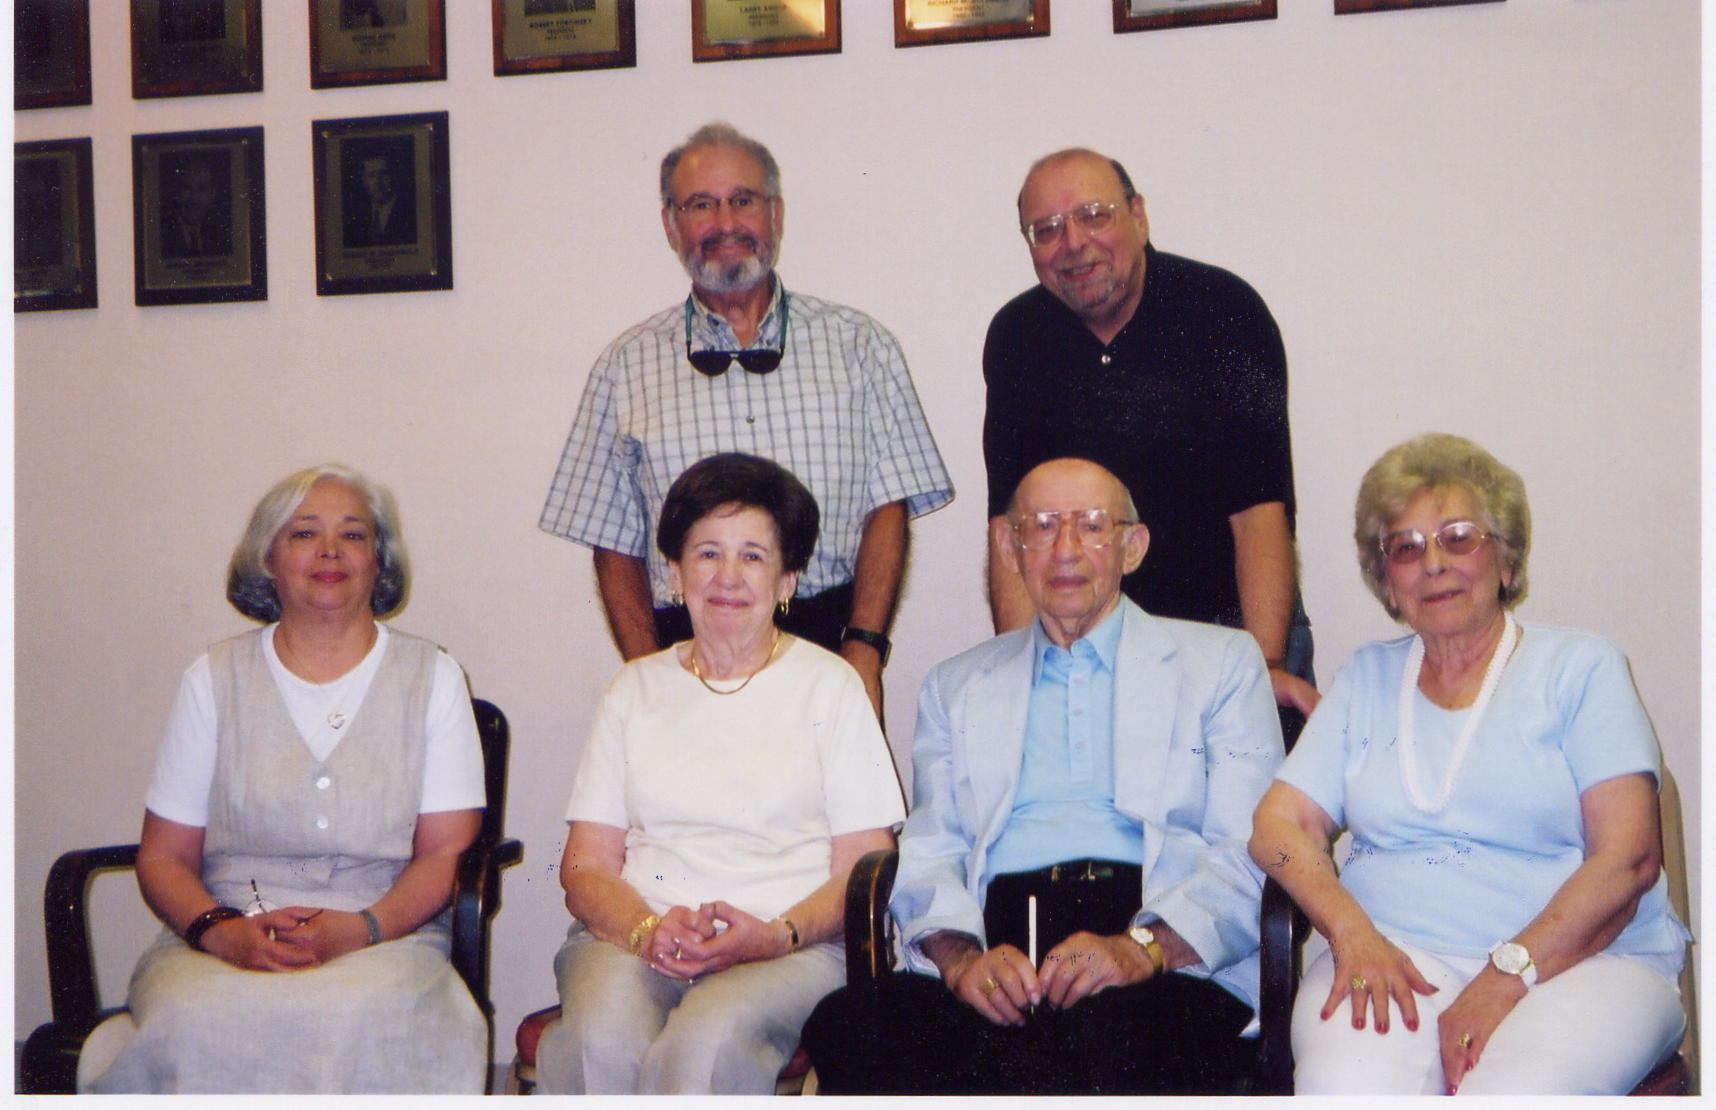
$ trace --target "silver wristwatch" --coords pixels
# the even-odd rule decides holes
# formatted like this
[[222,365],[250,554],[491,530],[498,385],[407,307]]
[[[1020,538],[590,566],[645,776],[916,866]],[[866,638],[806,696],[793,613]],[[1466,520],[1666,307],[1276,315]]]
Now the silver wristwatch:
[[1506,974],[1518,976],[1528,989],[1535,986],[1537,982],[1537,970],[1530,954],[1522,945],[1509,941],[1502,941],[1489,950],[1490,963],[1498,970]]

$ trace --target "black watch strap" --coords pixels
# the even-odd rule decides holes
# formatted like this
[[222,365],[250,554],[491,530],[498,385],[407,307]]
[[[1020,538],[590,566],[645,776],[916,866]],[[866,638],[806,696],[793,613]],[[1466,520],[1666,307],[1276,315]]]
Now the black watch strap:
[[841,635],[841,641],[856,641],[872,647],[880,654],[883,668],[887,665],[891,651],[891,640],[882,633],[848,625],[844,628]]

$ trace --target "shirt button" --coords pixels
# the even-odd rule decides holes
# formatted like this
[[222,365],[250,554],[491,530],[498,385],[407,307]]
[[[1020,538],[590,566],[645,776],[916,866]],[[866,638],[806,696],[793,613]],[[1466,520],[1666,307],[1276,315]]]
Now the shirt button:
[[325,775],[316,780],[315,784],[317,789],[322,790],[328,789],[331,785],[331,777]]
[[1112,356],[1108,353],[1104,352],[1100,357],[1100,363],[1105,366],[1112,364]]
[[329,818],[322,816],[317,818],[315,823],[317,828],[321,830],[326,830],[330,824]]

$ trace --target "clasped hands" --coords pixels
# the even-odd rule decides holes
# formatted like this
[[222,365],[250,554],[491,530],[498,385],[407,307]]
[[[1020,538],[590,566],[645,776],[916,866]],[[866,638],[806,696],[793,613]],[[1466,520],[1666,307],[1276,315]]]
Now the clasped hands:
[[785,955],[790,950],[790,940],[783,924],[763,920],[720,900],[700,905],[695,911],[683,905],[670,908],[639,948],[639,954],[655,970],[668,977],[687,981],[742,963]]
[[317,966],[368,944],[368,928],[360,914],[313,907],[293,906],[220,922],[203,934],[202,949],[239,968],[261,971],[292,971]]
[[1033,968],[1026,954],[1007,943],[987,950],[968,949],[944,973],[944,982],[954,994],[994,1024],[1023,1026],[1028,1010],[1043,1003],[1062,1010],[1103,989],[1140,982],[1153,976],[1154,965],[1143,947],[1126,935],[1107,936],[1078,931],[1049,951],[1038,968]]

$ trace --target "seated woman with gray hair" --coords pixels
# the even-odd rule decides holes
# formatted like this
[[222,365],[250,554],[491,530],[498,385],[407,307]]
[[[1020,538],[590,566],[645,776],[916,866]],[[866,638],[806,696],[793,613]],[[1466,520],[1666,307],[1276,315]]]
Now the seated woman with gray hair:
[[[1306,970],[1292,1018],[1297,1093],[1623,1094],[1673,1051],[1685,1027],[1677,983],[1689,934],[1669,908],[1660,857],[1658,744],[1620,651],[1596,635],[1517,621],[1510,612],[1525,595],[1531,520],[1520,476],[1468,439],[1431,433],[1384,453],[1364,477],[1357,500],[1354,537],[1363,578],[1389,613],[1414,634],[1362,647],[1337,675],[1257,809],[1250,851],[1255,861],[1286,888],[1330,945]],[[1352,833],[1352,851],[1337,877],[1329,853],[1342,828]]]
[[624,665],[604,693],[573,784],[560,877],[574,922],[555,962],[563,1016],[545,1028],[538,1049],[538,1080],[546,1094],[770,1094],[815,1003],[845,981],[841,933],[846,880],[854,862],[871,849],[889,848],[905,809],[894,765],[860,677],[841,657],[778,629],[773,614],[787,607],[815,543],[819,511],[809,490],[779,464],[754,456],[721,453],[691,465],[667,491],[656,541],[690,617],[694,638]]
[[330,465],[300,471],[279,482],[257,505],[231,560],[227,597],[241,613],[265,626],[216,643],[184,673],[149,788],[136,869],[142,895],[168,929],[142,956],[130,984],[128,1018],[101,1043],[124,1045],[83,1062],[98,1071],[79,1086],[99,1092],[483,1093],[488,1038],[484,1017],[447,959],[449,939],[439,915],[450,901],[458,855],[476,837],[484,801],[482,757],[462,670],[435,645],[378,623],[403,605],[408,589],[407,560],[392,496],[351,468]]

